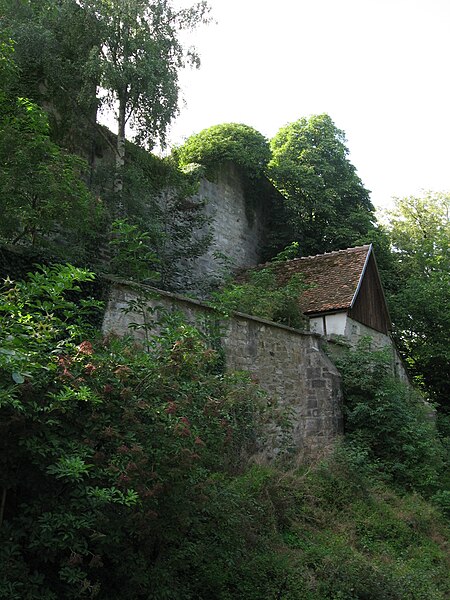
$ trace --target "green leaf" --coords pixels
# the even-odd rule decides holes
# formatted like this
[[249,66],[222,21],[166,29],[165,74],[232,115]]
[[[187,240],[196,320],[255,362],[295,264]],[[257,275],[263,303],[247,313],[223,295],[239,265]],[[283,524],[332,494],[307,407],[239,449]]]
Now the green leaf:
[[12,379],[18,384],[23,384],[25,380],[25,379],[22,374],[17,372],[13,372],[12,375]]

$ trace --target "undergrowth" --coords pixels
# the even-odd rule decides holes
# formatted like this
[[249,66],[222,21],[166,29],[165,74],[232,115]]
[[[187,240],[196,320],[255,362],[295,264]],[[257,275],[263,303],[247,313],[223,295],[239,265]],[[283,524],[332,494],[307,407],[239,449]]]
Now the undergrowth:
[[447,557],[449,528],[441,510],[422,497],[440,492],[437,470],[421,489],[422,466],[417,452],[399,447],[396,463],[410,465],[413,474],[405,480],[402,470],[393,467],[394,445],[417,439],[402,430],[382,447],[374,442],[387,432],[380,424],[371,438],[367,430],[361,443],[353,413],[359,404],[368,402],[370,422],[376,424],[373,396],[359,395],[349,406],[349,437],[332,454],[311,465],[259,465],[247,460],[258,436],[264,407],[259,389],[243,374],[224,375],[218,367],[219,353],[211,347],[205,334],[175,316],[160,324],[162,335],[147,338],[149,353],[132,340],[99,337],[85,319],[99,305],[85,298],[81,304],[75,301],[79,281],[93,276],[70,267],[54,267],[30,277],[28,283],[6,282],[1,298],[0,396],[1,440],[0,597],[15,600],[75,598],[181,600],[387,600],[444,600],[450,593]]

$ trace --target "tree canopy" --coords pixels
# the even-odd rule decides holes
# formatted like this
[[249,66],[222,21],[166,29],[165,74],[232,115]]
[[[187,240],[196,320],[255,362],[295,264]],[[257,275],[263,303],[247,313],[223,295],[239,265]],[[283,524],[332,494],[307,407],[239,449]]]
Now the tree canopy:
[[268,169],[269,176],[275,186],[285,197],[288,217],[294,239],[299,242],[302,254],[314,254],[348,247],[364,241],[369,231],[373,228],[374,210],[369,197],[369,191],[365,189],[353,166],[347,158],[348,150],[345,144],[345,133],[337,128],[330,117],[326,113],[308,118],[302,118],[280,129],[271,141],[272,157]]
[[[125,208],[122,199],[126,127],[129,126],[135,142],[150,149],[157,141],[164,144],[167,127],[178,111],[179,95],[178,71],[188,65],[199,67],[200,61],[194,48],[185,48],[180,40],[180,31],[192,29],[208,19],[209,8],[204,0],[184,9],[176,9],[173,0],[61,0],[56,3],[49,0],[26,0],[18,3],[11,0],[3,0],[5,21],[17,43],[20,66],[23,70],[23,86],[31,90],[31,99],[46,104],[64,135],[66,144],[70,128],[66,114],[72,115],[72,121],[78,119],[78,129],[83,116],[92,125],[95,121],[95,113],[98,106],[113,110],[117,121],[115,184],[120,212]],[[84,142],[81,135],[78,146]]]
[[0,0],[2,25],[15,43],[15,60],[19,68],[19,75],[17,83],[17,93],[28,98],[37,103],[47,111],[52,129],[52,139],[73,151],[87,148],[86,139],[92,139],[92,128],[94,124],[97,109],[96,88],[97,82],[85,67],[92,49],[100,43],[100,33],[97,20],[84,10],[76,0]]
[[38,105],[26,98],[17,96],[14,90],[18,71],[13,59],[14,51],[12,42],[6,40],[0,44],[0,73],[2,77],[2,86],[0,90],[0,205],[2,216],[0,227],[0,237],[12,244],[25,241],[32,245],[50,245],[63,227],[67,230],[67,237],[81,234],[94,224],[92,217],[98,216],[98,207],[81,177],[85,166],[84,161],[76,156],[65,152],[50,139],[47,115]]
[[450,359],[450,347],[448,342],[450,333],[450,232],[449,214],[450,197],[446,194],[429,192],[422,197],[410,197],[397,199],[393,210],[389,212],[387,228],[392,242],[393,254],[396,260],[398,281],[395,290],[389,296],[390,305],[398,342],[411,368],[413,373],[432,399],[440,403],[443,408],[449,409],[450,385],[448,366]]
[[80,6],[97,20],[100,31],[100,40],[98,45],[92,48],[87,65],[87,72],[93,75],[105,92],[100,98],[100,103],[115,110],[117,126],[116,192],[122,192],[122,171],[125,154],[125,130],[127,123],[132,127],[136,142],[151,148],[157,139],[164,143],[167,127],[177,112],[179,96],[178,71],[187,64],[199,66],[199,57],[193,49],[185,50],[179,38],[179,30],[192,29],[207,18],[208,8],[204,0],[187,9],[175,10],[172,0],[80,0]]
[[197,163],[205,166],[207,170],[215,167],[223,162],[230,161],[240,167],[251,178],[262,176],[265,172],[268,163],[271,157],[271,153],[268,141],[263,135],[253,128],[247,125],[235,123],[224,123],[207,128],[189,138],[176,152],[181,166],[185,166],[191,163]]

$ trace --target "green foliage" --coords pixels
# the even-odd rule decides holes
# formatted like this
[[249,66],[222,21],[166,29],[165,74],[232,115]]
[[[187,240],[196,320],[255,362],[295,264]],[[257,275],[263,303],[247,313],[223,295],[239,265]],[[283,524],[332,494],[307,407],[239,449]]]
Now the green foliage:
[[[82,179],[85,163],[77,157],[66,153],[50,140],[47,116],[36,104],[25,98],[15,96],[13,75],[17,72],[14,64],[10,44],[2,44],[2,70],[6,69],[9,76],[5,78],[5,86],[0,93],[0,162],[2,166],[0,189],[0,206],[2,213],[0,232],[2,240],[13,243],[27,243],[33,245],[61,248],[61,242],[58,238],[63,227],[69,232],[65,244],[79,244],[77,251],[78,257],[88,241],[88,235],[99,212],[100,206],[95,202]],[[70,249],[67,245],[63,252],[70,256]]]
[[[208,347],[202,333],[175,318],[165,324],[160,337],[152,341],[151,352],[145,353],[132,340],[89,340],[93,332],[84,327],[87,312],[97,309],[97,303],[69,301],[67,293],[76,293],[78,281],[92,276],[71,267],[56,267],[31,276],[29,283],[7,281],[1,299],[0,403],[2,452],[1,487],[6,501],[0,520],[2,578],[0,595],[16,598],[33,597],[47,598],[124,597],[163,597],[182,582],[183,559],[190,546],[188,539],[200,535],[207,513],[198,511],[211,496],[220,495],[220,486],[215,483],[215,473],[226,480],[228,469],[237,467],[244,447],[254,444],[258,391],[245,377],[225,376],[216,371],[217,352]],[[171,564],[174,556],[179,557],[174,573]]]
[[[128,226],[145,238],[145,242],[139,248],[154,255],[145,267],[146,259],[141,260],[140,273],[133,272],[134,267],[130,264],[128,269],[126,257],[120,266],[115,259],[108,266],[108,270],[123,277],[141,280],[151,278],[153,285],[162,289],[178,291],[188,289],[192,283],[192,261],[205,252],[212,239],[204,202],[192,198],[198,190],[198,179],[196,173],[183,173],[171,158],[161,158],[131,144],[127,144],[127,158],[124,171],[123,188],[123,197]],[[115,214],[115,197],[111,189],[111,173],[114,169],[110,162],[105,161],[101,168],[97,169],[93,186],[107,203],[111,224],[104,227],[107,237],[114,221],[123,221],[126,219],[114,219],[111,215]],[[113,246],[122,245],[121,240],[112,241]],[[131,236],[129,240],[131,246],[138,246]]]
[[445,470],[445,452],[434,423],[430,418],[431,408],[418,393],[408,385],[393,377],[391,359],[387,351],[370,351],[370,340],[363,340],[356,351],[349,350],[337,363],[342,376],[346,430],[346,443],[367,454],[368,459],[384,478],[402,488],[418,490],[429,495],[438,490]]
[[177,112],[179,95],[178,72],[187,65],[199,66],[198,56],[192,48],[186,50],[181,43],[180,31],[191,30],[201,23],[207,22],[208,6],[204,0],[189,8],[177,9],[171,0],[132,0],[125,2],[101,0],[81,0],[77,3],[96,23],[99,29],[99,41],[92,48],[85,66],[89,81],[93,80],[104,89],[104,94],[98,98],[99,104],[114,110],[117,123],[117,134],[115,148],[114,190],[117,209],[116,216],[124,216],[123,180],[126,150],[125,138],[127,124],[131,127],[137,144],[151,149],[157,140],[164,146],[166,130]]
[[100,42],[92,49],[87,65],[87,71],[93,74],[98,83],[107,91],[101,102],[113,108],[115,102],[119,103],[118,115],[119,125],[129,122],[136,133],[136,142],[152,146],[156,139],[164,140],[165,130],[177,111],[179,90],[178,83],[178,71],[187,64],[198,66],[200,61],[193,49],[184,49],[179,37],[180,31],[193,29],[207,20],[208,8],[205,1],[188,8],[176,10],[171,0],[130,0],[126,3],[101,0],[83,0],[78,3],[87,14],[92,16],[99,26]]
[[136,280],[137,281],[153,281],[159,277],[159,273],[155,269],[159,261],[151,248],[151,241],[149,233],[140,231],[138,227],[129,223],[127,220],[117,220],[112,223],[112,238],[110,242],[110,246],[113,250],[113,255],[110,261],[110,268],[113,273],[122,277]]
[[[107,107],[114,110],[119,125],[116,139],[107,138],[109,147],[113,149],[116,163],[113,172],[116,209],[113,218],[124,217],[125,196],[123,192],[126,124],[131,126],[138,144],[152,147],[157,139],[163,144],[167,127],[177,112],[179,91],[178,76],[179,70],[188,64],[198,66],[200,62],[194,49],[184,49],[180,39],[180,32],[192,29],[202,22],[207,22],[208,7],[203,0],[190,8],[176,9],[170,0],[111,2],[103,0],[62,0],[56,3],[50,0],[3,0],[5,21],[17,43],[19,64],[21,68],[20,93],[45,106],[49,112],[52,126],[52,138],[84,156],[88,156],[93,167],[97,148],[96,133],[102,130],[96,126],[97,107]],[[103,90],[98,98],[96,93],[101,85]]]
[[227,161],[231,161],[240,168],[251,179],[257,179],[265,173],[271,154],[268,142],[264,136],[251,127],[243,124],[230,123],[213,126],[203,130],[199,133],[190,137],[175,153],[181,166],[186,166],[193,163],[197,163],[207,168],[207,174],[212,175],[217,167]]
[[[62,297],[62,293],[80,292],[79,282],[91,281],[94,274],[68,266],[59,265],[52,267],[41,267],[40,271],[30,274],[27,282],[20,281],[16,283],[7,279],[2,290],[1,318],[2,344],[0,355],[3,383],[9,383],[4,390],[4,401],[11,393],[10,401],[16,405],[15,395],[18,390],[12,383],[11,379],[16,383],[24,383],[25,378],[39,378],[43,373],[42,359],[49,360],[48,353],[56,351],[59,346],[64,347],[68,339],[77,337],[81,330],[89,332],[89,316],[100,307],[94,300],[82,300],[78,303]],[[56,370],[55,365],[47,368],[49,372]]]
[[448,341],[450,334],[450,314],[448,308],[450,304],[450,243],[449,196],[442,194],[428,193],[420,198],[411,197],[396,200],[395,209],[388,214],[389,221],[386,227],[390,236],[396,265],[397,284],[388,296],[395,330],[395,337],[417,381],[431,398],[440,404],[445,411],[449,409],[450,383],[448,372],[450,353]]
[[[308,287],[303,281],[300,274],[293,275],[287,282],[282,284],[278,282],[274,266],[269,265],[264,268],[252,271],[248,275],[247,280],[241,283],[230,282],[219,291],[212,294],[212,305],[219,310],[227,312],[232,311],[237,311],[266,319],[299,329],[306,329],[309,323],[301,311],[301,295]],[[282,261],[284,256],[279,256]],[[289,253],[289,249],[285,251]]]
[[[293,238],[298,241],[303,255],[313,254],[350,247],[361,242],[361,238],[366,237],[373,228],[374,215],[368,192],[357,175],[355,168],[349,161],[344,132],[338,129],[328,115],[323,114],[301,119],[282,128],[271,141],[272,159],[268,167],[269,176],[275,186],[285,198],[286,208]],[[279,223],[281,239],[284,242],[283,233],[286,223]]]
[[396,198],[394,209],[387,212],[388,221],[387,228],[390,234],[392,244],[401,264],[406,268],[413,267],[423,273],[429,272],[441,266],[447,269],[449,258],[449,220],[450,198],[447,194],[427,192],[421,197]]
[[2,101],[4,101],[5,97],[10,89],[11,85],[15,80],[17,76],[17,68],[14,59],[14,44],[10,38],[0,39],[0,75],[2,83],[2,88],[0,91]]
[[128,151],[129,159],[126,164],[124,174],[124,196],[126,211],[133,223],[148,235],[150,246],[157,258],[159,276],[153,283],[163,289],[175,290],[188,289],[191,282],[191,262],[206,251],[212,239],[204,203],[193,198],[198,190],[198,178],[196,173],[185,173],[180,170],[174,160],[169,157],[162,159],[129,144]]
[[[52,0],[1,0],[2,24],[10,31],[10,35],[15,41],[15,57],[20,70],[17,86],[17,95],[27,97],[47,109],[52,131],[52,140],[78,153],[82,147],[88,154],[91,150],[92,136],[92,125],[95,120],[97,104],[95,96],[97,81],[90,79],[85,67],[91,48],[99,42],[99,31],[96,21],[87,14],[75,0],[60,0],[56,3]],[[86,125],[90,121],[91,131]]]
[[300,247],[299,243],[294,241],[290,244],[283,250],[276,255],[272,260],[272,262],[283,262],[294,259],[299,257]]

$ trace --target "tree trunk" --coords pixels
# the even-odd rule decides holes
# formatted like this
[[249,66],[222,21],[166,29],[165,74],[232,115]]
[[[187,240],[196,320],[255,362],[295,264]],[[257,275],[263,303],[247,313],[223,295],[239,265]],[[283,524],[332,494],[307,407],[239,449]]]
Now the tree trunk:
[[125,216],[125,209],[123,201],[123,173],[125,161],[125,130],[126,116],[125,112],[126,106],[126,94],[124,93],[120,95],[119,101],[118,124],[118,128],[116,152],[115,177],[114,180],[114,189],[117,205],[117,212],[119,217]]

